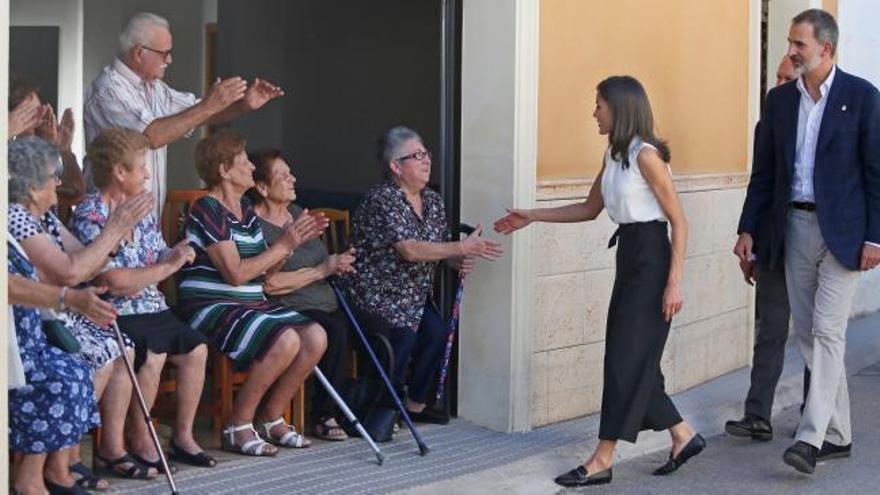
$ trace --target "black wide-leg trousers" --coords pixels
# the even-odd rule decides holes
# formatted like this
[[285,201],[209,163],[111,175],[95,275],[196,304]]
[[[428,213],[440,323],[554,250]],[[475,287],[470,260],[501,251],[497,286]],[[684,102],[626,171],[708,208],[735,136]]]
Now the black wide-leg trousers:
[[662,299],[668,278],[671,259],[671,251],[666,222],[655,222],[621,224],[608,246],[618,245],[616,256],[616,275],[608,314],[604,368],[604,382],[599,436],[600,440],[623,440],[634,443],[640,431],[649,429],[658,431],[667,429],[683,420],[664,388],[664,379],[660,365],[662,355],[670,327],[662,312]]

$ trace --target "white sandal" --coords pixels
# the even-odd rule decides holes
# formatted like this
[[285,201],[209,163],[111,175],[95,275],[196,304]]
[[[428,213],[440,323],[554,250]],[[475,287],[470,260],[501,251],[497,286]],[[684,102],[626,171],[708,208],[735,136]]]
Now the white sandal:
[[[222,448],[225,450],[251,456],[273,456],[277,454],[277,449],[271,449],[271,445],[261,438],[257,431],[254,429],[251,423],[240,425],[230,425],[224,428],[222,438]],[[241,445],[238,445],[235,440],[235,433],[248,430],[253,431],[254,438],[245,442]]]
[[[260,427],[263,438],[274,445],[291,448],[305,448],[311,446],[311,441],[301,434],[297,432],[293,426],[285,424],[283,416],[272,421],[260,424]],[[278,439],[271,434],[271,429],[278,425],[284,425],[288,431]]]

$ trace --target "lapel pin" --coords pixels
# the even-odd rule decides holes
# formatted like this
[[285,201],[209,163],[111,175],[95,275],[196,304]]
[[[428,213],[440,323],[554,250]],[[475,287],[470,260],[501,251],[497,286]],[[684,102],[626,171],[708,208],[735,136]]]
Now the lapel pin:
[[841,111],[845,112],[847,109],[846,105],[844,105],[841,107]]

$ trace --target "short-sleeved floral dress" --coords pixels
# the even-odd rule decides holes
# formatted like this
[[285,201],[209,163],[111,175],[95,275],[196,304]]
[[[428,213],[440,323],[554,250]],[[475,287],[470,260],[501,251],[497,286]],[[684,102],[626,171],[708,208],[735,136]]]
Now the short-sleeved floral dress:
[[[81,315],[68,311],[57,312],[58,318],[80,343],[81,351],[77,356],[84,360],[95,370],[103,368],[121,355],[115,336],[109,329],[101,328]],[[61,221],[51,212],[47,212],[41,220],[36,219],[24,206],[16,203],[10,203],[8,209],[8,230],[15,240],[20,242],[34,235],[45,234],[49,236],[61,250],[64,250],[61,234]],[[128,337],[123,335],[125,345],[133,349],[134,345]]]
[[[37,309],[14,306],[14,315],[16,335],[27,384],[21,388],[9,390],[9,432],[10,446],[13,451],[28,454],[36,454],[56,451],[79,443],[82,436],[100,423],[92,381],[92,372],[86,363],[48,343],[43,332],[40,314]],[[36,280],[36,271],[15,242],[11,240],[8,244],[8,273]]]

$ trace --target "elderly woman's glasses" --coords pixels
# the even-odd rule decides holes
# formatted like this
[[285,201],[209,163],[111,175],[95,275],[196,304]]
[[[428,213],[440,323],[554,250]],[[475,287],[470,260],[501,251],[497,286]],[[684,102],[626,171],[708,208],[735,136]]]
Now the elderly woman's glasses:
[[426,158],[431,159],[433,154],[429,151],[425,151],[421,150],[415,152],[408,155],[403,156],[396,159],[399,163],[400,162],[410,159],[414,159],[420,161],[424,161]]

